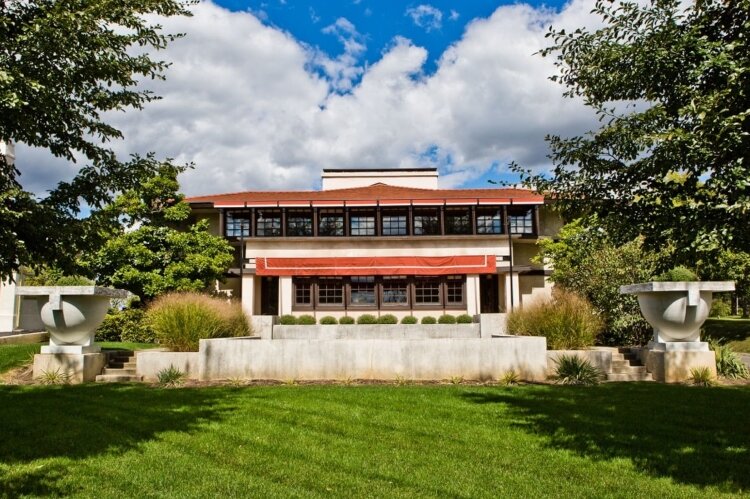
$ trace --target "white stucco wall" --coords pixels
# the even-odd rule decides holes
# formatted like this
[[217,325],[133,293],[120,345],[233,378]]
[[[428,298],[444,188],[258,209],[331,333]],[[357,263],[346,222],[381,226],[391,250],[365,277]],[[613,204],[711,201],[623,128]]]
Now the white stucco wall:
[[379,183],[383,183],[392,186],[431,189],[438,189],[438,174],[436,170],[430,171],[387,169],[389,170],[368,170],[337,172],[325,170],[322,174],[322,190],[364,187]]

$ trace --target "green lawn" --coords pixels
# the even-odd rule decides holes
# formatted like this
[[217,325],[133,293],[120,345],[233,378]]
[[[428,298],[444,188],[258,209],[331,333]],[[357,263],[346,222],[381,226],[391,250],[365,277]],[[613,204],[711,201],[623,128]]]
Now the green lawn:
[[280,386],[162,389],[142,385],[0,386],[0,496],[68,495],[90,497],[315,497],[319,496],[488,497],[656,497],[738,496],[750,494],[750,426],[746,412],[750,404],[750,387],[705,388],[629,383],[586,388],[553,386],[492,387],[443,385],[439,386]]
[[724,340],[729,345],[737,352],[745,352],[750,353],[750,319],[730,318],[709,318],[704,325],[705,336],[711,338]]
[[30,363],[34,354],[39,353],[42,344],[0,344],[0,374],[14,368],[19,367],[24,364]]

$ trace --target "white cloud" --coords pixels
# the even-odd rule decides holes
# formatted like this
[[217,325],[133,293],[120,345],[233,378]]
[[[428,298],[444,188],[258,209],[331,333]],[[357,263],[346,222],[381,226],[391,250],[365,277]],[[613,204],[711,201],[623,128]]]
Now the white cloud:
[[[325,29],[343,44],[343,55],[333,58],[294,39],[290,34],[266,25],[250,12],[230,12],[207,1],[193,6],[193,18],[169,19],[164,24],[170,32],[186,32],[188,36],[173,43],[160,56],[173,62],[165,81],[143,82],[164,98],[146,105],[143,111],[111,114],[105,117],[124,132],[126,140],[113,144],[120,154],[153,151],[181,162],[194,161],[197,167],[182,176],[183,190],[189,194],[228,192],[256,189],[296,189],[317,187],[321,168],[439,166],[443,185],[460,185],[512,160],[529,167],[547,168],[545,133],[573,134],[597,126],[590,113],[579,101],[561,98],[562,88],[546,78],[555,71],[551,61],[533,54],[548,43],[543,37],[549,24],[568,27],[588,24],[592,0],[575,0],[560,13],[518,5],[500,7],[489,18],[472,21],[461,38],[441,55],[436,71],[428,76],[423,71],[428,52],[405,38],[395,38],[379,60],[368,66],[361,65],[365,39],[352,23],[342,18]],[[47,154],[18,145],[17,160],[25,187],[41,193],[62,176],[70,177],[76,169],[51,162]]]
[[449,20],[454,21],[458,20],[460,16],[460,13],[453,9],[451,9],[449,15]]
[[428,32],[435,30],[439,30],[442,26],[442,12],[438,9],[428,4],[422,4],[416,7],[411,7],[406,10],[405,15],[411,17],[415,25],[425,29]]

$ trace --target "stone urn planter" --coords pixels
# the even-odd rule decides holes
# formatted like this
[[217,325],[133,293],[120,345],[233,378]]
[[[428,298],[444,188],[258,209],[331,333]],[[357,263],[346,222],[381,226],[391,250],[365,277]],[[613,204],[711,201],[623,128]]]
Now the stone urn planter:
[[706,343],[700,340],[700,329],[707,318],[711,308],[713,293],[733,291],[735,286],[733,281],[698,281],[694,282],[682,281],[657,281],[652,282],[620,286],[620,294],[636,294],[644,318],[654,329],[653,337],[643,355],[647,367],[657,381],[674,382],[684,381],[689,378],[691,369],[695,367],[709,367],[715,374],[715,356]]
[[42,321],[50,333],[50,344],[42,348],[42,353],[65,353],[78,354],[99,352],[100,348],[94,344],[94,333],[104,319],[113,298],[127,298],[128,291],[94,286],[21,286],[16,288],[16,295],[37,297]]

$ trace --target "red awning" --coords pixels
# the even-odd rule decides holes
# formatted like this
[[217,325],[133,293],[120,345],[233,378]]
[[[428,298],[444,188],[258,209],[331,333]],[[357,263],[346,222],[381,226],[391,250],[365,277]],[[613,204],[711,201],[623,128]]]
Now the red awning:
[[345,257],[323,258],[266,258],[260,257],[256,259],[256,274],[270,276],[341,276],[364,275],[439,275],[462,274],[488,274],[496,272],[496,257],[492,255],[462,255],[460,256],[434,257],[402,256],[396,257]]

